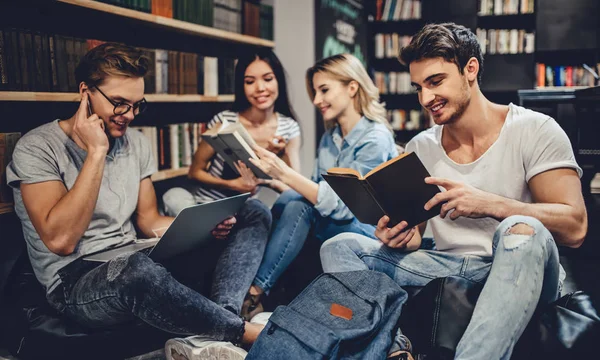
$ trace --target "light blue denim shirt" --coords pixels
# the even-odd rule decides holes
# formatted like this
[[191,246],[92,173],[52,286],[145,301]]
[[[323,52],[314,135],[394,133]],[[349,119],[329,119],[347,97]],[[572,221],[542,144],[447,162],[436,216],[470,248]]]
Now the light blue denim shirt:
[[319,183],[317,202],[314,207],[324,217],[330,216],[333,220],[348,220],[353,218],[354,216],[328,184],[321,176],[331,167],[343,167],[355,169],[364,175],[380,164],[397,156],[398,154],[392,134],[385,125],[362,117],[347,136],[343,138],[340,127],[337,126],[325,132],[321,139],[317,152],[317,157],[312,177],[312,181]]

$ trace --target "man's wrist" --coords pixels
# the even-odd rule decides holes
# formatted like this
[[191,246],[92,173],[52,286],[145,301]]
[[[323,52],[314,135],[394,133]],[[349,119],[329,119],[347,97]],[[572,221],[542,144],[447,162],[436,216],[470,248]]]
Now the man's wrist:
[[90,149],[90,151],[88,151],[87,156],[88,157],[94,160],[100,160],[104,161],[107,155],[107,151],[102,149],[103,148],[96,148],[94,149]]
[[519,211],[518,207],[521,203],[517,201],[511,200],[498,195],[494,195],[493,201],[488,202],[491,206],[490,213],[489,215],[499,221],[501,221],[512,215],[517,214]]

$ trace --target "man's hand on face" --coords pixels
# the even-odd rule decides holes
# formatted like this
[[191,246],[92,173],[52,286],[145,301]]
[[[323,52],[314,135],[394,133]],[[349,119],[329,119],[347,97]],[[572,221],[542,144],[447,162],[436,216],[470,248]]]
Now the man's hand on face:
[[106,134],[104,130],[104,121],[95,114],[89,114],[89,96],[88,91],[83,91],[82,98],[79,107],[75,115],[75,119],[73,127],[73,137],[75,142],[89,153],[96,153],[94,152],[105,154],[108,152],[109,142]]
[[236,218],[235,217],[231,217],[218,224],[217,226],[214,230],[213,228],[212,234],[215,238],[220,239],[226,239],[236,222]]
[[416,227],[406,229],[407,225],[408,225],[406,221],[402,221],[392,228],[387,227],[390,220],[388,216],[383,216],[378,223],[375,232],[376,237],[388,247],[396,249],[405,249],[407,245],[413,237],[416,231]]
[[444,203],[441,208],[440,217],[444,219],[447,215],[451,220],[455,220],[460,217],[475,218],[480,218],[489,216],[494,217],[495,199],[495,195],[485,192],[467,184],[442,178],[428,177],[424,180],[427,184],[431,184],[443,187],[446,191],[437,194],[425,204],[424,209],[428,210],[441,203]]

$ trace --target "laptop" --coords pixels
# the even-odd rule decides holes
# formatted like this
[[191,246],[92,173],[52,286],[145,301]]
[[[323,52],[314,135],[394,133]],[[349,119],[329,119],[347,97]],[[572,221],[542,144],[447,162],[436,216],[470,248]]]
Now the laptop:
[[141,239],[129,244],[104,250],[84,256],[82,260],[101,262],[107,262],[121,254],[139,251],[145,251],[151,259],[158,261],[173,257],[197,247],[210,244],[214,238],[211,232],[221,222],[237,213],[251,194],[246,193],[208,203],[191,206],[183,209],[160,238],[146,239]]

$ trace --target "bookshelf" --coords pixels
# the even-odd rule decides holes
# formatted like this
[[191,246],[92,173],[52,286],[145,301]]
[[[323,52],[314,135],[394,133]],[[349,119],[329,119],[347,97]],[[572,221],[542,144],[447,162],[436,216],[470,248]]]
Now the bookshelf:
[[409,69],[398,61],[399,49],[410,41],[410,37],[425,25],[426,21],[422,15],[429,0],[397,2],[388,0],[381,2],[371,2],[366,7],[368,22],[368,69],[380,93],[380,100],[386,104],[387,116],[395,132],[395,138],[396,142],[403,145],[425,127],[428,122],[423,116],[416,92],[412,89],[408,73]]
[[[47,92],[4,91],[0,92],[0,101],[39,101],[62,102],[79,102],[80,100],[79,94],[75,93]],[[234,95],[224,95],[210,96],[190,94],[146,94],[145,97],[148,102],[161,102],[168,103],[191,102],[223,102],[228,103],[234,101]]]
[[[97,1],[85,0],[63,0],[47,1],[25,0],[0,2],[0,30],[12,28],[56,36],[119,42],[145,49],[162,49],[170,52],[193,53],[203,56],[221,59],[235,59],[238,55],[256,48],[273,48],[275,44],[272,40],[217,28],[232,24],[218,24],[215,16],[214,27],[167,17]],[[0,115],[3,119],[0,128],[0,132],[25,132],[56,118],[65,118],[76,111],[79,99],[78,93],[61,91],[54,87],[54,91],[0,91]],[[136,119],[135,126],[146,126],[161,127],[166,125],[208,121],[216,113],[229,107],[235,96],[225,90],[225,94],[210,96],[198,94],[151,93],[145,94],[147,101],[153,104],[148,112]],[[187,175],[190,167],[182,166],[175,169],[160,170],[151,176],[152,182],[165,182],[158,187],[167,187],[170,182]],[[0,214],[13,213],[13,204],[0,203]],[[240,8],[240,21],[246,21],[244,13]]]
[[184,168],[175,169],[161,170],[155,173],[151,176],[151,180],[154,182],[170,179],[181,176],[187,175],[189,171],[189,167],[182,167]]
[[11,213],[14,211],[13,206],[15,204],[11,203],[0,203],[0,215],[3,214]]
[[102,15],[108,20],[112,19],[114,21],[125,22],[134,26],[141,25],[144,27],[154,27],[159,30],[164,31],[188,34],[200,38],[209,38],[221,41],[249,45],[259,46],[273,48],[275,42],[251,36],[230,32],[206,26],[191,23],[179,20],[151,14],[91,0],[56,0],[56,11],[63,11],[76,15],[79,13],[86,16],[98,17],[98,15]]
[[[547,66],[551,66],[553,72],[558,68],[573,67],[573,72],[584,63],[600,73],[600,3],[596,0],[529,0],[525,5],[522,0],[511,5],[519,4],[517,9],[494,11],[493,7],[496,3],[505,5],[506,1],[482,0],[423,0],[420,20],[376,21],[378,9],[374,3],[366,8],[369,24],[370,45],[368,49],[368,58],[369,69],[375,80],[375,72],[402,72],[409,71],[392,56],[377,57],[375,34],[395,32],[401,35],[412,35],[420,29],[419,24],[447,22],[453,22],[469,27],[475,34],[477,29],[492,30],[508,30],[515,29],[534,34],[533,44],[525,51],[525,47],[516,53],[510,50],[505,53],[484,53],[484,73],[481,88],[483,92],[490,100],[502,103],[519,103],[518,90],[525,89],[534,89],[538,83],[538,63],[543,63]],[[385,100],[388,109],[403,109],[407,111],[418,108],[417,94],[388,94],[380,96]],[[397,131],[397,141],[409,140],[419,131],[409,130]],[[589,77],[583,82],[588,85],[593,85]],[[383,0],[383,7],[389,1]],[[574,81],[572,85],[581,85]]]

